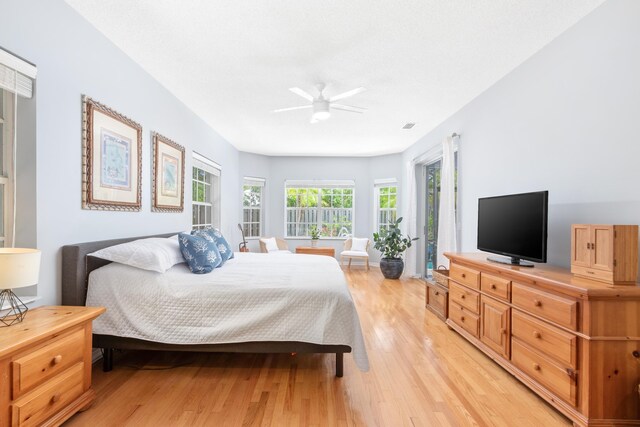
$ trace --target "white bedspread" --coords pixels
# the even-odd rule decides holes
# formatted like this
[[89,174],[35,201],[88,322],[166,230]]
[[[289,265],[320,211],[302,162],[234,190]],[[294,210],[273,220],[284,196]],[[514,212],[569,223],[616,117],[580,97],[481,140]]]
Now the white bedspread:
[[191,274],[186,264],[175,265],[164,274],[113,263],[91,272],[86,306],[104,306],[108,310],[93,322],[94,333],[141,339],[172,344],[200,344],[233,343],[253,341],[298,341],[318,344],[351,346],[355,363],[363,372],[370,368],[358,316],[343,272],[334,258],[316,255],[236,253],[234,258],[209,274]]

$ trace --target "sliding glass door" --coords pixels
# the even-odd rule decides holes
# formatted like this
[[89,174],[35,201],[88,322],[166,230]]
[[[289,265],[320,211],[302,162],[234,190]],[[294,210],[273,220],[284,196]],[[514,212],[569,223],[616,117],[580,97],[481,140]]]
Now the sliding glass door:
[[425,165],[426,186],[425,221],[425,267],[424,271],[426,277],[430,277],[432,269],[436,268],[437,256],[437,241],[438,219],[440,192],[440,183],[441,159]]
[[[424,267],[425,277],[431,277],[431,271],[438,267],[437,262],[437,242],[440,199],[441,171],[442,159],[439,159],[425,165],[425,171],[424,176],[426,177],[425,190],[425,225],[424,229],[425,237],[425,269]],[[454,155],[455,173],[455,183],[456,202],[458,189],[457,180],[458,168],[458,157],[456,151]]]

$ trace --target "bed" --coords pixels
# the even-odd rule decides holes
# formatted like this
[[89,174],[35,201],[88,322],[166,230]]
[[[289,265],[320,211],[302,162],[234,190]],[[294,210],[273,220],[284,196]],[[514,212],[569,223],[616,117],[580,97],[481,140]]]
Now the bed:
[[176,233],[92,242],[64,246],[62,250],[62,304],[67,305],[103,305],[108,311],[94,322],[93,346],[104,350],[103,370],[113,369],[113,349],[259,353],[335,353],[335,375],[340,378],[343,374],[343,354],[351,352],[358,369],[368,371],[368,360],[357,314],[342,271],[335,259],[311,255],[287,255],[271,256],[267,254],[239,253],[223,267],[205,275],[191,274],[185,264],[178,264],[162,274],[143,270],[89,256],[97,250],[146,237],[169,237]]

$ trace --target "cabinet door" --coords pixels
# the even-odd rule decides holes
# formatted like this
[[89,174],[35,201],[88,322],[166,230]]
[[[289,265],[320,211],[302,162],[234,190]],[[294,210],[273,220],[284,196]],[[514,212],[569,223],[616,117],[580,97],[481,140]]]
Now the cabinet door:
[[591,228],[591,241],[592,245],[591,256],[591,268],[598,269],[609,271],[613,271],[613,261],[614,233],[613,226],[605,225],[593,225]]
[[510,307],[507,305],[490,298],[483,295],[481,298],[481,334],[480,338],[482,342],[492,349],[509,360],[510,350]]
[[590,227],[587,225],[575,224],[572,225],[571,248],[571,264],[576,266],[591,267],[591,253],[590,246],[591,238]]

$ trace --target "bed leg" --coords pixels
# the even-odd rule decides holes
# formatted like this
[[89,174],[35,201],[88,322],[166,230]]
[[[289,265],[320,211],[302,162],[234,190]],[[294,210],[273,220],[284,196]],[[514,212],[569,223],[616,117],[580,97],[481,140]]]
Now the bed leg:
[[343,377],[343,365],[344,353],[336,353],[336,377],[341,378],[339,377]]
[[112,370],[113,368],[113,349],[111,348],[104,348],[103,351],[103,372],[108,372]]

